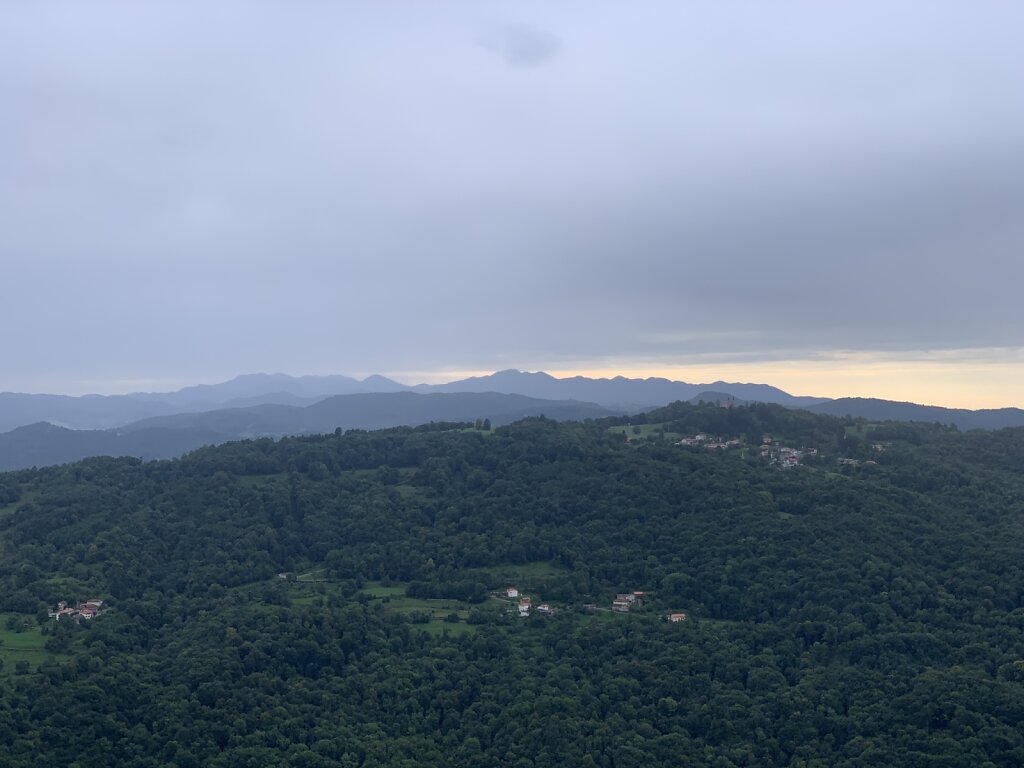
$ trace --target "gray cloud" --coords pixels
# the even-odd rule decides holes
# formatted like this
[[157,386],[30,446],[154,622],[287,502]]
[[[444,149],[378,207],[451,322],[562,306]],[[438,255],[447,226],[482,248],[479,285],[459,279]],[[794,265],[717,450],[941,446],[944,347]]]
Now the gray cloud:
[[[0,389],[26,387],[34,380],[213,377],[266,369],[307,372],[484,368],[544,362],[641,358],[669,363],[714,355],[746,359],[826,355],[832,350],[976,349],[1024,344],[1018,293],[1024,278],[1024,103],[1016,93],[1024,59],[1015,37],[1024,13],[1017,3],[993,3],[985,15],[954,3],[921,2],[844,8],[792,1],[761,8],[739,3],[618,5],[518,3],[499,6],[517,25],[503,27],[479,18],[477,3],[449,3],[442,12],[409,2],[400,14],[377,5],[244,3],[8,4],[0,27],[0,347]],[[503,66],[481,66],[481,28],[502,29],[492,50],[516,66],[544,64],[560,51],[549,29],[573,43],[571,53],[524,76]]]
[[557,56],[561,48],[561,42],[557,36],[530,26],[517,24],[518,25],[505,25],[492,30],[482,37],[481,44],[485,49],[501,57],[509,66],[519,68],[531,68],[540,66]]

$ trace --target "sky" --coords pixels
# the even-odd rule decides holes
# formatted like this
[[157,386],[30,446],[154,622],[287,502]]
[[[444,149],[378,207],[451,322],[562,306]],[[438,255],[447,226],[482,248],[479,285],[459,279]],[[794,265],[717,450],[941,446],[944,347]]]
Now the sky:
[[412,383],[515,367],[564,374],[661,376],[690,381],[759,381],[799,394],[874,396],[961,407],[1024,406],[1024,46],[1024,5],[1018,1],[704,2],[260,2],[64,2],[0,0],[0,390],[81,393],[165,389],[252,372],[384,374]]

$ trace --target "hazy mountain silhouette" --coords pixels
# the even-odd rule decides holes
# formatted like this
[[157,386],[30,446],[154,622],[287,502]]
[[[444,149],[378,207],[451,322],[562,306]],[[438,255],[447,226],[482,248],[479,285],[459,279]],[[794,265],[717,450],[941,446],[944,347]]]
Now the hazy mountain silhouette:
[[360,394],[334,396],[304,407],[270,404],[150,418],[112,430],[72,430],[44,423],[31,425],[0,434],[0,470],[64,463],[95,455],[134,456],[146,459],[171,458],[198,447],[239,439],[329,432],[338,429],[371,429],[436,422],[469,422],[488,418],[495,427],[526,417],[542,415],[561,421],[613,415],[616,411],[589,403],[544,400],[496,393],[442,393],[422,394],[403,392]]
[[693,384],[654,377],[643,379],[632,379],[620,376],[594,379],[581,376],[557,378],[543,372],[532,373],[509,369],[486,376],[474,377],[439,385],[420,385],[414,390],[443,392],[488,391],[522,394],[533,397],[553,399],[572,399],[625,408],[660,406],[676,401],[686,401],[708,390],[730,395],[741,400],[774,403],[793,407],[822,402],[825,398],[795,397],[771,385],[743,383],[714,382],[709,384]]
[[983,409],[979,410],[955,409],[868,398],[842,398],[807,407],[812,412],[842,417],[849,416],[876,421],[901,421],[936,422],[953,425],[962,430],[973,429],[994,429],[1024,426],[1024,410],[1017,408]]
[[580,376],[560,379],[547,374],[505,370],[487,376],[473,377],[444,384],[407,386],[382,376],[372,375],[362,380],[340,375],[294,377],[283,374],[246,374],[218,384],[189,386],[174,392],[101,396],[89,395],[78,397],[44,394],[0,393],[0,432],[42,421],[74,429],[109,429],[147,418],[220,409],[272,404],[298,406],[309,405],[334,395],[411,391],[419,393],[494,392],[557,400],[577,400],[629,410],[637,410],[689,399],[707,390],[725,393],[742,400],[767,402],[798,406],[821,402],[820,398],[796,397],[769,385],[716,382],[712,384],[690,384],[661,378],[631,379],[623,377],[592,379]]
[[198,430],[146,429],[126,434],[105,430],[73,430],[46,423],[40,423],[17,428],[12,431],[0,434],[0,471],[67,463],[93,456],[131,456],[149,459],[173,458],[200,446],[224,442],[219,435]]
[[828,399],[794,396],[767,384],[718,382],[694,384],[660,378],[632,379],[620,376],[594,379],[581,376],[558,378],[543,372],[527,372],[511,369],[441,384],[408,386],[376,374],[361,380],[341,375],[292,377],[284,374],[247,374],[219,384],[190,386],[174,392],[106,396],[92,395],[77,397],[43,394],[0,393],[0,433],[40,421],[83,431],[119,428],[145,420],[168,418],[169,422],[152,421],[180,428],[185,424],[213,423],[229,418],[223,414],[203,420],[177,417],[227,409],[267,408],[246,418],[256,419],[251,428],[241,423],[226,431],[235,434],[263,433],[286,434],[296,430],[286,416],[276,425],[273,406],[304,408],[338,395],[414,392],[419,394],[494,393],[557,401],[573,400],[625,411],[640,411],[678,401],[706,401],[767,402],[839,416],[852,415],[877,420],[889,419],[945,422],[964,428],[995,428],[1020,425],[1022,411],[1014,408],[972,411],[861,398]]
[[333,395],[385,391],[397,391],[406,387],[381,376],[372,376],[363,381],[344,376],[311,376],[293,377],[283,374],[259,374],[241,375],[229,381],[211,385],[197,385],[166,393],[135,393],[124,395],[87,395],[79,397],[46,394],[0,393],[0,431],[7,431],[23,425],[46,422],[74,429],[109,429],[150,417],[266,403],[306,405]]

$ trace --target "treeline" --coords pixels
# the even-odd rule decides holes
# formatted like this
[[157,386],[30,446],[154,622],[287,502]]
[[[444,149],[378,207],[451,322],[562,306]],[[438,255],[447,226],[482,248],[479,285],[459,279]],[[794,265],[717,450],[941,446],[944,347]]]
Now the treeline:
[[[700,453],[657,441],[628,444],[610,428],[627,419],[569,424],[534,418],[488,432],[454,425],[232,443],[167,462],[103,459],[0,476],[0,491],[11,499],[0,517],[0,609],[39,618],[56,659],[32,674],[11,676],[0,702],[0,745],[8,765],[198,766],[297,765],[322,766],[804,766],[1018,766],[1024,764],[1024,466],[1024,430],[964,434],[929,425],[869,425],[770,406],[710,407],[679,404],[628,421],[666,424],[667,431],[776,439],[821,450],[820,463],[782,471],[761,460],[756,452]],[[376,581],[406,584],[406,596],[474,602],[468,634],[432,634],[367,597],[361,586]],[[521,619],[483,608],[495,573],[541,562],[530,591],[565,607],[552,618]],[[50,622],[45,606],[86,596],[107,599],[111,612],[82,625]],[[654,592],[643,611],[626,617],[575,610],[627,589]],[[277,575],[309,570],[343,584],[298,600],[293,585]],[[834,460],[867,451],[875,465],[840,468]],[[662,619],[678,609],[692,617],[678,626]]]

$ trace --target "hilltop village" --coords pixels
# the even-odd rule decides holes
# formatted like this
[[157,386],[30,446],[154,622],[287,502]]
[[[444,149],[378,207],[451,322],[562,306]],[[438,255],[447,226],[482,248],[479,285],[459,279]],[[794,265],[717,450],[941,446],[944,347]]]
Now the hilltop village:
[[[798,448],[785,445],[768,435],[764,435],[757,454],[771,465],[783,469],[787,469],[799,465],[809,458],[814,459],[819,458],[819,449],[815,447],[804,447]],[[709,451],[723,451],[748,447],[742,438],[725,438],[712,436],[702,433],[689,436],[683,437],[674,443],[678,446],[703,449]],[[877,465],[875,460],[863,460],[845,457],[838,457],[835,463],[841,466]],[[890,443],[876,443],[872,445],[873,452],[882,453],[888,449]]]

